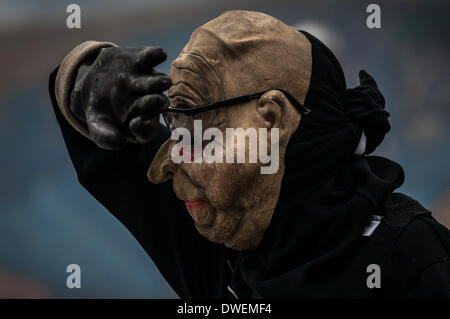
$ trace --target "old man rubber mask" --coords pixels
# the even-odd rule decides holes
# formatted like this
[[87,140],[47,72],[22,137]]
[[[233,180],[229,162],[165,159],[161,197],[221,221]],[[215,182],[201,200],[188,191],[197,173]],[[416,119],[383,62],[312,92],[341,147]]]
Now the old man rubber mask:
[[[303,104],[308,90],[311,73],[311,46],[306,37],[300,32],[265,14],[245,11],[230,11],[194,30],[189,42],[172,64],[170,75],[173,85],[169,90],[170,107],[183,108],[192,108],[260,92],[268,91],[251,100],[189,116],[179,115],[193,120],[179,121],[177,127],[182,123],[191,126],[194,121],[201,124],[201,149],[181,145],[174,135],[161,146],[148,170],[148,179],[154,183],[161,183],[172,178],[174,191],[178,198],[184,201],[198,231],[209,240],[237,250],[245,250],[257,248],[270,222],[279,197],[284,170],[284,157],[288,140],[301,124],[301,113],[291,101]],[[213,142],[215,146],[214,155],[220,154],[219,147],[223,150],[223,162],[200,159],[203,150]],[[230,128],[247,132],[250,127],[257,136],[245,135],[243,140],[238,138],[238,134],[232,138],[226,132]],[[210,136],[210,140],[205,140],[204,136],[208,128],[218,128],[222,136]],[[173,155],[178,153],[186,158],[186,152],[193,161],[174,161]],[[238,161],[238,152],[245,148],[245,160]],[[232,148],[233,160],[224,155]],[[251,144],[256,142],[264,147],[263,151]],[[270,155],[270,163],[263,159],[262,154]],[[252,148],[257,150],[257,154],[251,154]],[[192,133],[192,127],[185,127]]]

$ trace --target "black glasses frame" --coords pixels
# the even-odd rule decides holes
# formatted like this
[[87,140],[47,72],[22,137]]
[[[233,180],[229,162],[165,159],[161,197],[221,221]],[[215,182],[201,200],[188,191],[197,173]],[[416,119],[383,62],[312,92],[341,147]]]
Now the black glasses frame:
[[302,104],[297,101],[293,96],[286,91],[281,89],[271,89],[248,95],[241,96],[232,98],[225,100],[204,105],[198,106],[191,108],[179,108],[170,106],[164,113],[182,113],[188,116],[205,112],[219,108],[226,107],[241,103],[247,102],[260,97],[267,92],[273,90],[277,90],[283,92],[288,99],[297,109],[301,114],[306,115],[312,112],[311,110]]

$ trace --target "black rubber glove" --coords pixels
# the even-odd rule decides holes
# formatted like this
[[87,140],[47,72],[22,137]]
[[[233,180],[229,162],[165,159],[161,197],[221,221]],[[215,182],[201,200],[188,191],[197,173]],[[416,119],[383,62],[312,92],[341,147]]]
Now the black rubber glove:
[[159,114],[168,107],[168,98],[162,93],[172,85],[169,76],[155,71],[154,67],[166,59],[166,54],[163,49],[156,47],[122,48],[115,47],[102,48],[96,58],[81,65],[78,71],[74,88],[71,95],[70,108],[73,114],[87,126],[91,139],[100,147],[106,149],[121,149],[127,142],[140,143],[145,143],[151,140],[156,136],[159,123]]

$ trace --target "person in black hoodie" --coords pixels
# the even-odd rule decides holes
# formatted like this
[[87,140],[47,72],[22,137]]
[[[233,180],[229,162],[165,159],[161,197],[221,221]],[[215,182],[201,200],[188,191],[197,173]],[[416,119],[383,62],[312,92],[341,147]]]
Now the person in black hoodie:
[[[404,173],[400,165],[383,157],[369,156],[382,141],[390,127],[384,99],[372,77],[365,71],[360,72],[360,86],[347,90],[342,69],[332,52],[314,36],[287,26],[273,17],[260,13],[245,11],[229,11],[198,28],[172,65],[170,77],[155,71],[154,67],[165,59],[164,50],[155,47],[120,48],[111,43],[90,41],[81,44],[68,55],[50,77],[50,93],[57,119],[80,183],[117,218],[128,228],[153,260],[164,277],[180,297],[235,298],[450,298],[450,232],[414,199],[393,191],[404,182]],[[275,173],[261,174],[262,163],[190,163],[174,161],[174,154],[196,159],[198,150],[171,138],[170,130],[181,128],[191,129],[195,119],[202,119],[203,128],[263,128],[280,135],[267,137],[273,154],[279,148],[279,166]],[[162,113],[168,126],[160,124],[158,116]],[[171,106],[162,92],[168,89]]]

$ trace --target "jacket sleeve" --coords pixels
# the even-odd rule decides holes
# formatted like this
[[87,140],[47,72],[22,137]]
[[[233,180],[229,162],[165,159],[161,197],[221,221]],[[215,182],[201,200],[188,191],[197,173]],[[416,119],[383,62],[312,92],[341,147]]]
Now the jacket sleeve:
[[152,259],[165,278],[180,297],[203,297],[220,296],[225,291],[228,280],[226,265],[226,255],[229,251],[224,246],[215,244],[202,237],[197,231],[183,203],[175,196],[171,186],[171,181],[156,185],[152,184],[147,180],[146,173],[154,155],[161,144],[169,135],[164,126],[160,125],[158,142],[142,145],[130,143],[125,149],[117,151],[103,150],[73,127],[64,116],[55,97],[55,80],[58,68],[50,75],[49,88],[52,104],[66,145],[80,184],[116,217],[132,233]]
[[422,272],[409,291],[407,295],[408,298],[427,299],[433,298],[444,299],[450,299],[450,260],[446,260],[433,264],[428,267]]
[[420,270],[412,281],[409,288],[406,293],[406,298],[417,298],[421,299],[438,298],[450,298],[450,231],[428,214],[424,216],[419,216],[415,221],[411,223],[411,228],[416,230],[411,233],[414,239],[410,237],[407,244],[415,253],[411,252],[410,256],[414,256],[412,264],[417,263],[421,257],[428,262],[419,268]]
[[65,118],[71,125],[74,128],[81,134],[88,138],[90,137],[86,126],[82,123],[71,113],[69,105],[70,105],[70,94],[75,81],[78,69],[81,64],[88,59],[93,57],[95,58],[98,54],[100,49],[108,47],[117,47],[116,45],[110,42],[86,41],[77,46],[68,53],[61,63],[56,74],[53,88],[50,90],[54,91],[55,100],[59,109]]

